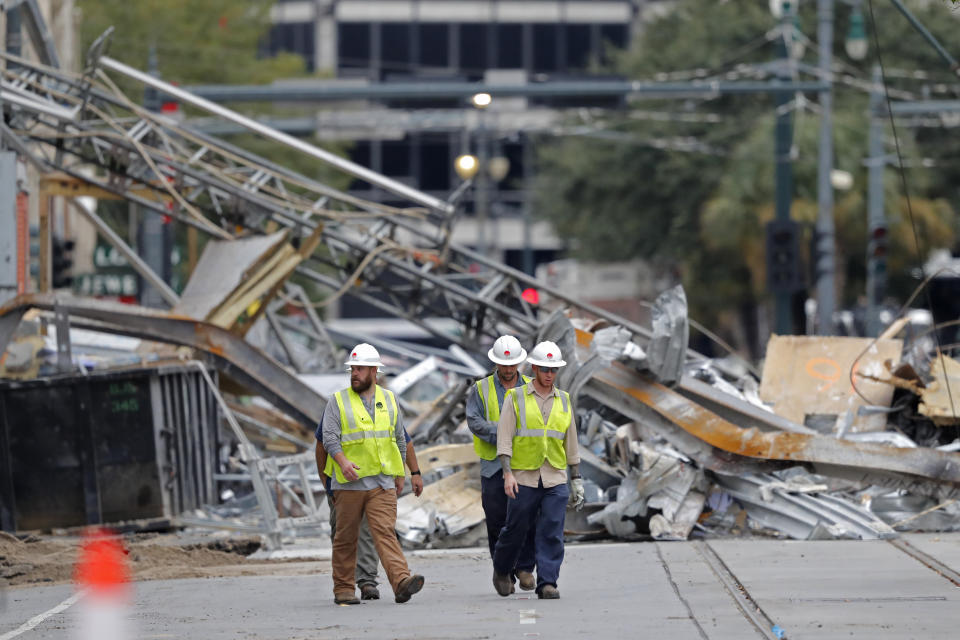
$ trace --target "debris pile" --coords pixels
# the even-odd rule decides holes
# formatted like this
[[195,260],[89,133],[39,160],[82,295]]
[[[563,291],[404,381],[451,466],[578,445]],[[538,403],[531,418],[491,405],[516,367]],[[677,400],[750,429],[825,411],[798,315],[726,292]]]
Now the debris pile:
[[[204,507],[153,498],[181,524],[257,532],[272,550],[294,536],[327,532],[325,503],[315,464],[313,434],[330,393],[348,385],[340,349],[362,342],[374,344],[389,366],[383,384],[393,388],[420,459],[426,487],[422,497],[401,497],[397,532],[409,547],[472,544],[483,537],[477,463],[463,415],[474,379],[488,371],[483,352],[505,332],[530,345],[547,339],[560,345],[568,364],[557,377],[576,405],[586,497],[585,511],[568,513],[569,536],[672,539],[703,535],[766,534],[806,539],[829,537],[884,538],[905,530],[956,529],[960,475],[960,363],[934,350],[930,337],[899,320],[878,339],[773,336],[761,373],[736,358],[710,359],[690,348],[686,298],[681,287],[670,288],[651,305],[648,323],[632,323],[450,240],[461,188],[446,202],[291,137],[104,55],[109,31],[91,46],[83,77],[18,58],[3,86],[3,139],[58,192],[127,199],[144,213],[191,225],[210,240],[180,297],[91,209],[73,196],[63,196],[173,308],[169,311],[44,292],[24,294],[0,306],[0,398],[26,379],[41,389],[51,377],[77,382],[76,415],[94,415],[84,397],[90,372],[185,367],[195,386],[153,385],[145,402],[117,399],[116,413],[153,409],[142,451],[119,450],[107,439],[77,444],[83,455],[58,457],[44,473],[71,473],[69,485],[97,496],[97,460],[138,461],[157,485],[208,497]],[[139,107],[119,88],[133,82],[174,98],[190,111],[220,118],[373,187],[393,204],[369,201],[290,170],[173,119]],[[318,309],[341,298],[375,309],[382,319],[419,332],[416,338],[372,331],[360,321],[325,323]],[[32,487],[13,474],[13,460],[0,460],[0,527],[18,531],[18,504],[30,501]],[[8,457],[24,426],[0,428],[0,451]],[[122,520],[142,496],[135,495],[111,515]],[[195,429],[194,412],[209,416],[213,429]],[[102,516],[89,499],[82,516],[92,523]],[[170,440],[171,419],[184,427]]]

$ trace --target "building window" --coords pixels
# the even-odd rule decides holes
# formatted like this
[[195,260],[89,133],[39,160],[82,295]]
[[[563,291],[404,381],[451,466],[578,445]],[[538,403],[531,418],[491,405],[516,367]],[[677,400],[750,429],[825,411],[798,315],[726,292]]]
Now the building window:
[[559,70],[557,57],[559,24],[533,24],[533,54],[534,72],[547,73]]
[[410,176],[410,143],[408,139],[400,140],[382,141],[382,171],[385,175],[396,178],[406,178]]
[[471,79],[482,78],[484,70],[488,67],[488,25],[475,23],[460,24],[459,53],[460,70]]
[[314,24],[309,22],[301,23],[282,23],[272,26],[269,36],[269,55],[275,55],[281,52],[287,52],[297,54],[303,57],[308,70],[312,71],[314,66],[315,40]]
[[573,70],[580,70],[589,67],[591,60],[591,29],[590,25],[582,24],[569,24],[564,27],[566,40],[565,63],[567,68]]
[[381,26],[382,40],[381,58],[382,57],[381,67],[388,73],[410,73],[412,60],[411,55],[411,37],[410,28],[407,23],[383,23]]
[[495,28],[498,47],[496,63],[497,68],[508,69],[524,69],[523,50],[523,26],[519,24],[497,24]]
[[419,25],[419,34],[418,38],[420,57],[420,64],[425,67],[432,67],[445,69],[449,67],[449,24],[438,24],[424,23]]
[[370,23],[339,23],[338,28],[338,68],[359,68],[366,69],[370,67]]
[[605,47],[614,46],[621,49],[627,46],[629,38],[629,30],[627,25],[623,24],[601,24],[600,29],[601,46]]
[[447,136],[425,135],[421,139],[419,188],[428,191],[447,191],[451,189],[451,174],[453,170],[453,156],[451,152],[451,145]]

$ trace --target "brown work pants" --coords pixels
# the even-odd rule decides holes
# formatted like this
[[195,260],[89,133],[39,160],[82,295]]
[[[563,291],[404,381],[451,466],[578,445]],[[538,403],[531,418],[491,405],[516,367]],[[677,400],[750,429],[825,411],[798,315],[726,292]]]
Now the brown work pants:
[[411,575],[395,533],[397,510],[396,491],[377,488],[369,491],[349,490],[339,490],[334,493],[336,513],[336,529],[333,545],[332,562],[334,595],[355,595],[355,575],[359,530],[365,513],[375,546],[394,593],[398,590],[399,584],[403,579]]

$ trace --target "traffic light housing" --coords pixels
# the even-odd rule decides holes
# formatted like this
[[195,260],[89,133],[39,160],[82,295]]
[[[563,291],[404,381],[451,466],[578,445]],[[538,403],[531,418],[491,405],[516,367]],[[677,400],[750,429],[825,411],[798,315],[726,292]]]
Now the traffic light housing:
[[800,265],[799,244],[799,226],[796,222],[789,220],[775,220],[768,223],[766,227],[766,260],[768,289],[775,293],[791,293],[804,288],[804,280]]
[[74,248],[75,244],[73,240],[66,240],[55,236],[52,239],[52,286],[54,289],[71,287],[73,283],[73,278],[69,273],[73,265],[72,252]]

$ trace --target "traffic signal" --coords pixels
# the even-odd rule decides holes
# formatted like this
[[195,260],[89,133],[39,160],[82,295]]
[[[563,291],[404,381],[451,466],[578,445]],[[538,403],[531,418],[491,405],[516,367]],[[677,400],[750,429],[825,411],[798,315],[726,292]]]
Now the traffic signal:
[[888,230],[886,226],[878,225],[871,229],[868,241],[868,281],[870,288],[868,295],[872,303],[876,305],[882,304],[886,294],[888,237]]
[[39,228],[32,224],[29,228],[29,256],[30,254],[29,270],[30,276],[38,279],[40,270],[39,267],[39,251],[40,247]]
[[71,287],[73,282],[73,277],[68,274],[73,265],[72,254],[75,244],[73,240],[65,240],[55,236],[52,240],[52,286],[54,289]]
[[790,293],[803,288],[804,280],[800,267],[799,244],[799,226],[796,222],[789,220],[775,220],[768,223],[766,227],[766,253],[767,279],[768,289],[772,292]]

